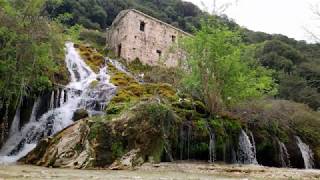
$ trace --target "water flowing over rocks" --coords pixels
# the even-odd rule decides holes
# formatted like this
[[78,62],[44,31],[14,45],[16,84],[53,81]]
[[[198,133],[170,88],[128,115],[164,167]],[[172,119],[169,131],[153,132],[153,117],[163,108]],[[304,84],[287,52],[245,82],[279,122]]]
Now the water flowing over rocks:
[[238,157],[238,161],[239,163],[248,164],[258,164],[256,157],[256,149],[255,145],[254,138],[251,132],[250,133],[251,140],[245,131],[243,129],[239,137],[239,142]]
[[281,163],[281,167],[291,167],[290,158],[290,156],[287,149],[285,144],[279,140],[278,139],[279,149],[279,158]]
[[317,151],[312,155],[314,146],[308,145],[310,141],[300,142],[290,130],[286,136],[257,128],[250,124],[228,115],[218,116],[211,116],[202,102],[187,95],[178,93],[170,84],[162,83],[149,83],[135,77],[128,68],[116,60],[105,58],[89,46],[77,45],[66,43],[66,64],[72,80],[68,85],[55,87],[53,91],[41,95],[30,103],[30,115],[28,121],[19,120],[18,115],[22,114],[24,103],[15,112],[16,120],[11,126],[12,131],[8,140],[2,148],[0,162],[4,163],[15,162],[20,158],[20,162],[49,167],[67,167],[83,169],[88,168],[135,169],[147,162],[155,164],[162,162],[171,162],[181,160],[194,160],[213,163],[225,162],[235,164],[258,164],[271,166],[284,167],[312,168],[317,167]]
[[[78,121],[51,138],[45,139],[40,142],[37,147],[33,150],[24,158],[21,161],[26,163],[44,166],[85,168],[94,167],[110,167],[112,169],[130,169],[147,161],[152,159],[156,162],[160,162],[163,144],[163,130],[164,126],[155,122],[161,122],[163,118],[161,116],[157,119],[149,119],[143,110],[150,105],[158,108],[162,107],[155,102],[150,102],[147,104],[143,103],[136,106],[119,117],[107,122],[96,122],[86,119]],[[133,112],[140,112],[138,115]]]
[[[116,87],[109,83],[109,78],[110,78],[106,72],[106,67],[100,69],[98,74],[94,73],[86,63],[81,58],[72,43],[68,42],[66,45],[66,57],[65,59],[67,67],[71,76],[71,82],[63,89],[57,89],[51,92],[49,107],[49,111],[42,115],[40,118],[36,117],[38,106],[38,101],[35,102],[29,122],[24,125],[19,131],[16,127],[0,151],[0,163],[9,163],[14,162],[25,155],[36,146],[40,139],[52,136],[73,123],[72,118],[75,111],[82,108],[86,109],[89,113],[89,115],[93,115],[103,113],[102,111],[107,103],[114,94]],[[99,79],[95,87],[90,86],[92,82],[96,82]]]
[[314,162],[313,153],[309,146],[303,142],[300,138],[301,137],[296,136],[297,144],[299,148],[302,155],[303,161],[304,161],[304,165],[306,169],[312,169],[314,166]]

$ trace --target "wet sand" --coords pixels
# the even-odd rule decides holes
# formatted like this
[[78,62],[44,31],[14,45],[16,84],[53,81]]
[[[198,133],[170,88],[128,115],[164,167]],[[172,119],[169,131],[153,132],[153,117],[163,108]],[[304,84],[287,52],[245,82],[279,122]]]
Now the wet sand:
[[105,170],[107,169],[99,170],[84,170],[68,169],[48,168],[26,165],[0,165],[0,180],[5,179],[29,179],[36,180],[41,179],[76,180],[103,179],[112,180],[116,179],[125,180],[194,180],[225,179],[320,179],[320,170],[304,170],[280,168],[274,168],[250,165],[214,165],[203,163],[184,162],[180,163],[172,163],[150,164],[146,164],[135,170]]

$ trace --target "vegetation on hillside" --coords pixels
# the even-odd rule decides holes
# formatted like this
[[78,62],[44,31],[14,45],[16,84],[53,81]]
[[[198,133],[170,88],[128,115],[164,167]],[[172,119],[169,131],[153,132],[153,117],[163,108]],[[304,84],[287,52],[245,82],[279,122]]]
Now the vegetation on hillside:
[[[243,37],[244,43],[254,45],[255,58],[264,66],[272,69],[276,71],[274,77],[279,85],[279,92],[277,97],[307,104],[314,109],[320,108],[320,86],[319,82],[320,72],[320,46],[317,44],[308,44],[303,41],[297,41],[281,35],[271,35],[260,32],[253,32],[243,28],[241,35]],[[48,0],[42,13],[69,26],[80,24],[86,28],[92,29],[103,30],[109,26],[120,11],[129,8],[134,8],[189,32],[193,32],[200,27],[200,19],[209,15],[203,12],[197,7],[191,3],[180,1],[182,0],[167,0],[163,1],[155,0],[150,1],[142,0],[52,0]],[[240,28],[237,24],[230,20],[225,15],[217,18],[232,30],[236,30]]]
[[200,9],[193,4],[188,2],[184,2],[180,0],[166,0],[164,1],[154,0],[87,0],[48,0],[46,4],[45,13],[47,13],[49,17],[60,20],[64,23],[72,26],[76,24],[80,24],[87,28],[96,29],[104,29],[111,25],[114,19],[121,10],[133,8],[144,12],[150,15],[187,31],[191,32],[194,27],[199,27],[199,23],[200,17],[203,13]]
[[221,111],[224,105],[231,105],[249,98],[258,98],[265,95],[272,95],[276,93],[276,86],[273,81],[271,76],[272,72],[262,67],[249,56],[249,53],[244,53],[250,49],[242,44],[242,41],[238,32],[232,31],[227,27],[216,20],[212,19],[202,23],[201,29],[195,32],[195,36],[186,38],[183,42],[182,45],[187,54],[186,61],[187,70],[183,80],[183,84],[186,89],[193,94],[197,94],[205,102],[212,113]]
[[255,59],[265,67],[275,70],[274,77],[279,85],[279,92],[277,98],[286,99],[306,104],[316,110],[320,107],[320,80],[319,82],[320,74],[320,44],[308,44],[303,41],[298,41],[286,37],[282,35],[271,35],[259,32],[255,32],[247,31],[245,34],[245,42],[249,44],[254,44],[255,48]]
[[0,109],[2,109],[2,105],[13,106],[13,110],[23,98],[31,94],[36,94],[52,88],[54,82],[60,81],[62,83],[67,81],[66,71],[64,65],[64,58],[62,29],[57,23],[48,21],[45,17],[40,16],[40,12],[45,2],[40,0],[18,1],[12,1],[0,0],[0,9]]
[[[2,126],[8,131],[8,109],[12,117],[20,100],[27,96],[35,96],[51,90],[55,83],[67,83],[67,74],[64,63],[63,44],[67,37],[83,44],[76,44],[81,56],[96,73],[105,62],[102,51],[105,42],[103,32],[122,9],[135,8],[187,31],[195,33],[193,37],[187,37],[181,44],[187,54],[184,66],[180,70],[149,66],[139,63],[138,59],[132,63],[125,64],[134,75],[143,75],[144,84],[136,80],[140,78],[118,70],[111,62],[107,64],[111,82],[119,89],[105,109],[107,115],[80,121],[86,127],[76,132],[95,147],[87,150],[96,152],[86,160],[95,160],[94,166],[105,166],[120,158],[129,151],[139,148],[142,152],[140,156],[145,161],[153,159],[153,161],[194,158],[207,160],[210,149],[209,141],[215,140],[217,159],[232,162],[231,154],[237,150],[239,134],[241,130],[251,129],[257,141],[257,155],[267,153],[267,158],[258,159],[264,165],[272,161],[272,165],[279,163],[277,146],[278,140],[284,143],[295,153],[291,158],[300,160],[294,137],[298,135],[314,149],[316,162],[320,159],[319,134],[316,129],[320,127],[319,114],[304,105],[288,101],[270,100],[260,101],[262,97],[287,99],[304,103],[316,110],[320,105],[320,64],[320,48],[318,44],[308,44],[290,39],[280,35],[273,35],[245,30],[226,18],[219,17],[214,19],[203,17],[208,15],[192,4],[178,0],[48,0],[30,0],[26,1],[12,0],[0,0],[0,114]],[[50,141],[50,146],[64,141],[55,140],[71,129],[67,129]],[[81,152],[90,145],[75,143],[75,150]],[[56,153],[47,153],[56,162]],[[301,162],[294,162],[296,167],[300,167]],[[44,144],[41,149],[43,152],[48,144]],[[41,158],[39,153],[35,153],[35,158]],[[85,43],[93,44],[94,49]],[[90,86],[96,86],[95,80]]]

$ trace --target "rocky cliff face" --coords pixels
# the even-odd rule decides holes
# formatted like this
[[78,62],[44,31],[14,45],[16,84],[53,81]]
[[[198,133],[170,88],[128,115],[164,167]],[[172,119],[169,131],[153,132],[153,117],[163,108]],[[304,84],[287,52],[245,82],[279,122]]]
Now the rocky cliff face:
[[[136,105],[129,110],[117,117],[110,119],[84,119],[79,121],[65,129],[53,137],[41,141],[34,150],[21,160],[26,163],[44,166],[61,167],[74,167],[78,168],[105,167],[109,166],[113,169],[122,169],[131,168],[147,161],[160,162],[162,153],[164,149],[165,143],[167,136],[164,130],[170,130],[170,127],[166,127],[164,120],[171,121],[165,116],[170,116],[171,111],[156,102],[149,102],[147,103],[140,103]],[[155,111],[151,115],[149,111]],[[167,122],[171,124],[172,122]]]

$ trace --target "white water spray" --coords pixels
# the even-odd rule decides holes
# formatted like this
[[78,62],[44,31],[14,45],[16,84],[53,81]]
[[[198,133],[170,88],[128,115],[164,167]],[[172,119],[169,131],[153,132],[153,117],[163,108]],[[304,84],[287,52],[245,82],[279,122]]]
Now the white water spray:
[[290,161],[290,157],[287,149],[284,143],[282,142],[278,139],[277,142],[278,140],[279,150],[279,157],[281,164],[282,167],[290,167],[291,165]]
[[[41,139],[55,134],[73,123],[72,119],[74,113],[77,109],[84,108],[89,112],[89,115],[101,114],[103,113],[103,109],[115,93],[116,87],[110,83],[109,84],[110,77],[107,73],[107,67],[102,67],[99,74],[94,73],[84,61],[83,61],[74,47],[73,43],[66,43],[66,57],[65,59],[68,70],[71,76],[71,82],[66,87],[67,90],[66,95],[66,100],[63,99],[64,103],[60,103],[60,107],[53,107],[58,105],[54,103],[63,101],[59,97],[59,92],[52,92],[50,99],[50,108],[48,112],[43,115],[38,119],[36,117],[40,99],[35,102],[29,122],[22,128],[11,135],[0,151],[0,163],[12,163],[24,156],[34,148],[39,140]],[[92,88],[93,81],[96,85]]]
[[19,131],[20,121],[20,104],[19,104],[16,110],[16,112],[10,128],[9,135],[10,136],[16,132]]
[[297,144],[299,148],[302,155],[303,161],[304,159],[304,164],[306,169],[312,169],[314,166],[314,162],[313,153],[309,146],[303,142],[300,138],[301,137],[296,136]]
[[250,131],[251,140],[244,130],[241,130],[241,132],[239,138],[239,147],[237,155],[238,155],[238,162],[242,164],[258,164],[256,157],[256,151],[254,139],[252,134]]
[[37,115],[37,113],[39,109],[41,101],[41,99],[39,96],[34,103],[31,114],[29,121],[32,122],[36,121]]

